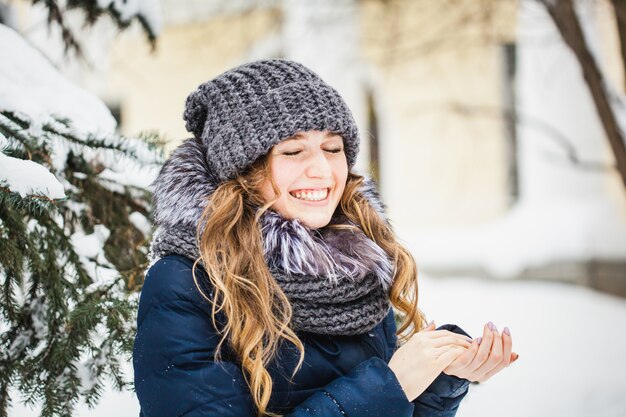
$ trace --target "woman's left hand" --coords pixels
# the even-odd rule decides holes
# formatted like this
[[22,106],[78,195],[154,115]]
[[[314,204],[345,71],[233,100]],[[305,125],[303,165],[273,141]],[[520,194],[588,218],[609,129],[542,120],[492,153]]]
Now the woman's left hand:
[[[499,333],[493,324],[490,322],[485,325],[481,343],[478,345],[478,339],[474,339],[470,348],[458,357],[449,365],[443,371],[444,373],[466,379],[473,382],[483,382],[487,380],[502,369],[507,367],[519,357],[516,353],[512,352],[512,338],[507,332]],[[489,327],[490,323],[493,327],[493,330]]]

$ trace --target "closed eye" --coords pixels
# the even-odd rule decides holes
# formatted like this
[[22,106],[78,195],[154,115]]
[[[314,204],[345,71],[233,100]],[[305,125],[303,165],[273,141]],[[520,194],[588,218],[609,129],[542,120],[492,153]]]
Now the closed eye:
[[[335,154],[339,153],[343,151],[343,148],[338,148],[336,149],[328,149],[327,152]],[[283,152],[284,155],[289,156],[293,156],[297,155],[302,152],[299,150],[300,151],[287,152]]]

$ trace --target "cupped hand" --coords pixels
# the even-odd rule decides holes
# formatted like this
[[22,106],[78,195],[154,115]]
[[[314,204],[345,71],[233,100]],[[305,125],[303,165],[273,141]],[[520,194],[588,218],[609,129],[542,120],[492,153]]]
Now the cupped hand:
[[[484,382],[504,368],[516,361],[519,355],[512,351],[512,338],[506,327],[504,332],[501,335],[494,324],[490,322],[484,325],[483,336],[473,340],[471,347],[461,354],[443,370],[444,373],[466,379],[473,382]],[[489,327],[493,325],[493,330]]]
[[471,343],[466,336],[446,330],[434,330],[434,323],[430,323],[426,328],[414,334],[400,347],[393,354],[388,365],[395,374],[402,388],[410,402],[418,396],[433,382],[435,378],[461,354],[471,347]]

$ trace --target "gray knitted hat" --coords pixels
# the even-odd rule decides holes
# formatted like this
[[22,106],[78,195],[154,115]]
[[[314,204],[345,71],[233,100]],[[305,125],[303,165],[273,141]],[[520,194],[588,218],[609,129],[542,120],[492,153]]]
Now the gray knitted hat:
[[349,168],[354,167],[359,147],[359,135],[353,116],[346,103],[334,88],[327,84],[315,73],[300,63],[283,59],[270,59],[250,62],[231,69],[202,84],[187,97],[183,117],[186,122],[186,129],[202,142],[206,148],[207,163],[219,181],[233,179],[258,158],[266,153],[276,144],[300,131],[317,130],[328,130],[341,134]]

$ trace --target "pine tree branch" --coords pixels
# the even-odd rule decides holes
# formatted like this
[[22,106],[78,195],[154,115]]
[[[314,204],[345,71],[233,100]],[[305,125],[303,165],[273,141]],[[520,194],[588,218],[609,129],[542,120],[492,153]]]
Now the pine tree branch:
[[[95,159],[87,160],[84,152],[68,151],[64,167],[54,173],[68,188],[64,202],[29,196],[24,198],[5,187],[0,192],[0,233],[8,233],[8,239],[0,239],[0,271],[6,275],[0,297],[0,314],[10,327],[0,335],[0,373],[4,378],[0,377],[0,414],[5,412],[11,400],[2,396],[9,386],[16,387],[31,404],[42,402],[42,415],[69,415],[80,397],[93,405],[98,400],[105,378],[109,377],[120,390],[128,387],[119,365],[119,355],[128,354],[132,348],[134,330],[133,325],[136,303],[128,299],[129,292],[138,288],[134,281],[147,264],[146,253],[148,238],[130,222],[128,214],[136,210],[149,218],[151,195],[147,190],[98,176],[108,163],[115,163],[119,158],[98,158],[102,154],[113,152],[140,165],[159,164],[163,154],[162,149],[150,155],[150,146],[157,148],[156,136],[148,136],[153,142],[149,147],[123,137],[86,137],[73,131],[69,122],[63,119],[41,124],[38,130],[31,129],[29,120],[21,115],[3,113],[0,118],[0,132],[20,146],[13,146],[10,151],[13,157],[35,160],[50,169],[55,140],[94,153]],[[73,238],[79,233],[87,238],[100,225],[105,225],[110,234],[97,256],[79,254]],[[98,283],[97,270],[104,267],[116,269],[110,281]],[[97,345],[91,339],[104,328],[103,341]],[[80,372],[87,372],[93,381],[82,381]]]
[[67,54],[71,51],[75,52],[78,58],[80,58],[83,62],[87,62],[87,60],[80,44],[73,33],[65,23],[63,14],[58,4],[55,0],[33,0],[33,4],[42,3],[47,8],[48,12],[47,21],[49,26],[53,23],[58,24],[62,34],[62,39],[65,46],[64,52]]

